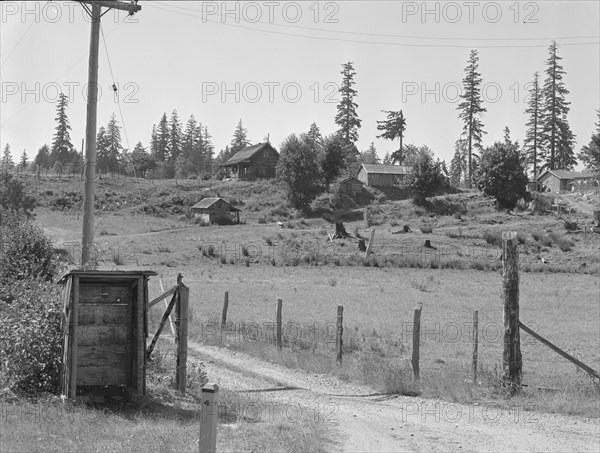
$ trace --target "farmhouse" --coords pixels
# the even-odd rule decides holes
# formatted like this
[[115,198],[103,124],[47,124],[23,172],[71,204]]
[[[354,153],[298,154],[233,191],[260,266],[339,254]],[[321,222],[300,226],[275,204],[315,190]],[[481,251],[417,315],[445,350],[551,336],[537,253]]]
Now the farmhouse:
[[241,180],[250,180],[260,178],[275,178],[275,169],[279,156],[278,152],[268,142],[245,147],[233,156],[226,162],[222,166],[229,170],[232,179]]
[[370,186],[391,187],[400,183],[408,172],[407,166],[375,164],[362,164],[357,175],[357,179],[365,185]]
[[362,192],[362,182],[358,178],[354,177],[348,177],[339,181],[339,189],[340,193],[346,194],[352,196],[354,196]]
[[547,170],[537,179],[539,190],[547,191],[557,193],[576,190],[582,186],[589,184],[594,184],[596,178],[593,172],[589,171],[580,172],[563,170]]
[[192,206],[191,210],[195,217],[209,224],[215,223],[220,224],[239,223],[239,214],[241,210],[232,206],[222,198],[218,197],[212,198],[205,198],[193,206]]

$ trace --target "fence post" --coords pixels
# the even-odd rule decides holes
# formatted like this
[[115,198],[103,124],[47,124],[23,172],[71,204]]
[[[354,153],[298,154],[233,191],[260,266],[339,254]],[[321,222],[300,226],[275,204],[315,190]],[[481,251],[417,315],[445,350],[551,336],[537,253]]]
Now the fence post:
[[207,383],[202,387],[201,402],[201,421],[200,426],[199,449],[199,453],[216,453],[216,434],[218,411],[218,398],[219,388],[217,384]]
[[420,380],[419,357],[420,335],[422,303],[418,306],[414,311],[413,330],[413,342],[412,363],[415,379]]
[[337,318],[336,341],[336,360],[339,366],[342,364],[343,335],[343,306],[337,306]]
[[473,314],[473,381],[476,386],[477,384],[478,360],[478,312],[476,309]]
[[522,358],[520,347],[519,318],[519,284],[517,234],[513,231],[504,231],[502,235],[503,243],[502,264],[503,286],[504,305],[503,316],[504,331],[503,338],[504,343],[503,356],[503,378],[504,384],[510,388],[511,395],[521,390]]
[[176,388],[184,394],[186,390],[187,376],[187,345],[189,313],[189,288],[184,285],[181,281],[181,274],[179,274],[178,279],[179,290],[177,295],[178,299],[177,308],[177,328],[176,343],[177,349],[176,372]]
[[276,341],[277,347],[280,351],[282,348],[282,299],[278,299],[277,301],[276,318]]
[[228,308],[229,293],[226,291],[224,296],[224,300],[222,312],[222,316],[220,334],[220,338],[222,344],[223,334],[223,333],[226,329],[227,312]]

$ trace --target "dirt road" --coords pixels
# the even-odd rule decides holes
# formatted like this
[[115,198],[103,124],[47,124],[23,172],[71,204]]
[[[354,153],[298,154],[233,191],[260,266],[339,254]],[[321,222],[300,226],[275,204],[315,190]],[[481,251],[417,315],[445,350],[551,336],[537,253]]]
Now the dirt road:
[[520,451],[551,452],[600,451],[600,424],[598,420],[538,413],[517,408],[511,411],[487,406],[456,404],[434,400],[376,394],[367,387],[342,382],[330,376],[313,374],[268,363],[254,357],[224,349],[190,343],[190,350],[205,363],[210,380],[218,383],[221,388],[260,397],[276,422],[278,417],[301,420],[302,415],[309,414],[329,426],[335,444],[331,451],[356,452],[373,452],[494,451],[499,452]]

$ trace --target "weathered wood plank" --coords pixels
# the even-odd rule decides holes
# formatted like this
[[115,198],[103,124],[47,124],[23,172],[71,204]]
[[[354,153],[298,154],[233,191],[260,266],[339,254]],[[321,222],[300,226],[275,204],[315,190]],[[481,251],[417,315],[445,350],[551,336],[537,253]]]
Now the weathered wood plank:
[[77,363],[77,350],[79,343],[78,320],[79,298],[80,289],[79,278],[78,276],[74,276],[73,287],[73,295],[71,311],[72,334],[71,345],[70,384],[70,398],[74,399],[76,397],[77,379],[78,368]]
[[126,325],[107,325],[103,326],[91,325],[85,326],[76,326],[75,330],[78,337],[78,345],[83,346],[109,345],[122,344],[128,344],[132,342],[131,329]]
[[78,370],[77,381],[77,385],[81,386],[86,385],[94,386],[95,385],[127,385],[127,374],[126,367],[118,368],[120,367],[106,366],[80,366]]
[[96,363],[115,364],[127,364],[124,361],[131,352],[129,344],[116,345],[79,346],[77,353],[79,366],[88,366]]
[[87,283],[89,284],[82,285],[80,291],[81,304],[97,304],[101,303],[116,304],[128,304],[131,300],[131,289],[129,285],[123,284],[117,285],[95,284]]
[[80,325],[116,325],[120,324],[127,325],[131,324],[132,318],[131,307],[126,304],[82,304],[79,308],[79,315],[78,320]]
[[175,286],[170,289],[148,303],[148,308],[152,307],[164,299],[165,299],[170,296],[177,290],[177,286]]
[[135,304],[135,315],[133,329],[134,345],[135,367],[132,368],[132,383],[138,394],[144,394],[145,378],[145,356],[146,338],[144,334],[144,305],[143,276],[140,276],[137,281],[137,286],[135,290],[137,297],[137,301]]

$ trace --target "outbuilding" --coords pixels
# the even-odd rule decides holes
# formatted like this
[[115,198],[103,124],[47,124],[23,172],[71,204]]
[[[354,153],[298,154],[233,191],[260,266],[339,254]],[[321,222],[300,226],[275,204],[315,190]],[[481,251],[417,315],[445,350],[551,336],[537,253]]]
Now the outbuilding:
[[279,158],[279,154],[268,142],[255,145],[247,146],[238,152],[222,165],[229,173],[232,179],[241,180],[249,180],[261,178],[274,178],[276,174],[275,169]]
[[597,183],[596,176],[592,171],[585,171],[581,172],[564,170],[547,170],[537,180],[539,190],[543,190],[556,193],[569,192],[577,189],[589,184]]
[[357,175],[357,179],[364,184],[368,186],[393,187],[394,186],[400,184],[408,172],[408,167],[397,165],[371,164],[362,164]]
[[193,206],[192,206],[191,210],[195,217],[209,224],[222,224],[239,223],[239,214],[241,210],[233,206],[222,198],[218,197],[211,198],[205,198]]
[[354,196],[361,193],[363,185],[359,179],[355,177],[348,177],[339,181],[339,189],[340,193],[346,194],[352,196]]

